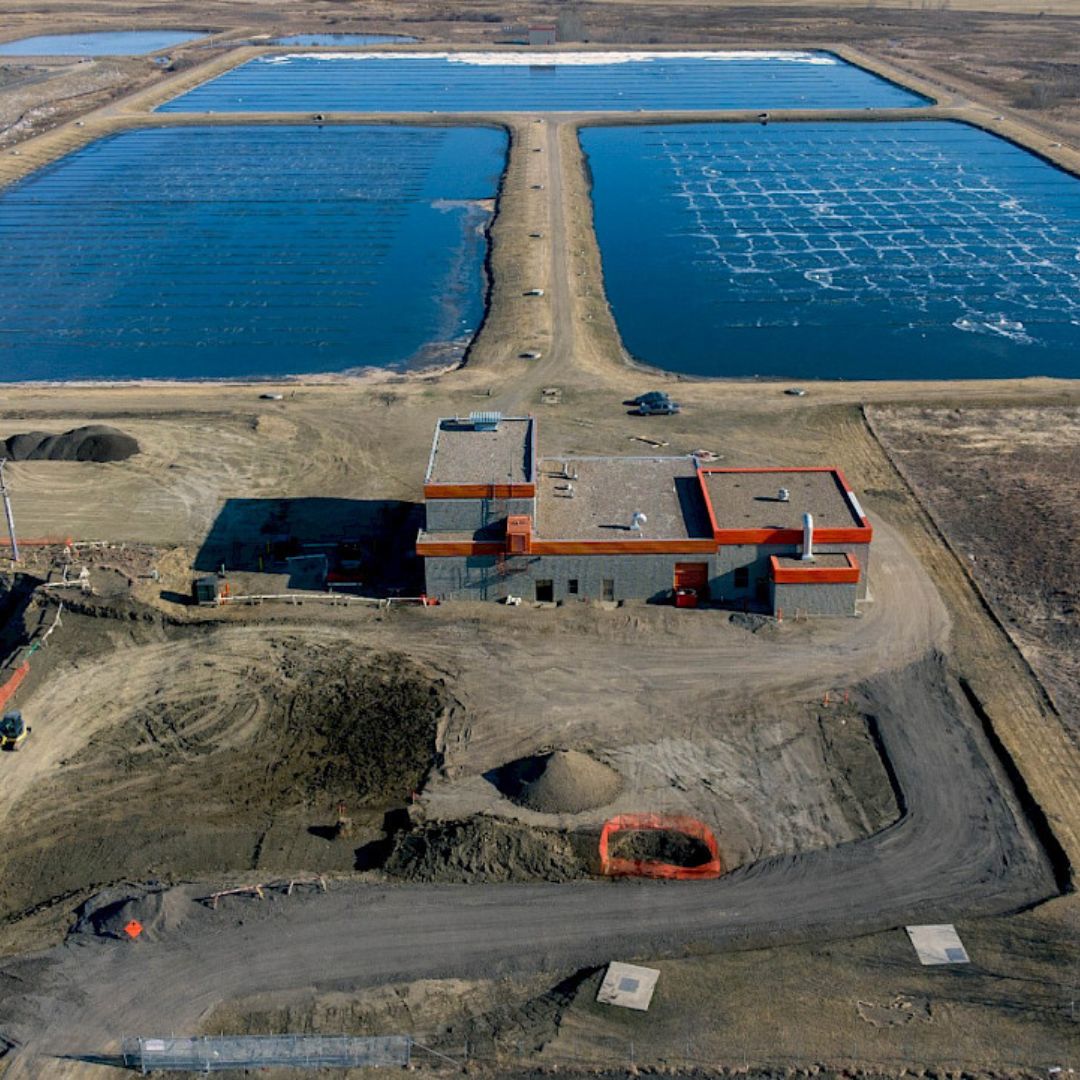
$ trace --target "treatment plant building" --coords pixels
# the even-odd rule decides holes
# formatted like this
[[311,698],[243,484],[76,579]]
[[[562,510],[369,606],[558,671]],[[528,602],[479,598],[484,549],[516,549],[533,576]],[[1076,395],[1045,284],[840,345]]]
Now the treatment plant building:
[[512,596],[543,602],[568,602],[577,599],[671,601],[676,594],[723,606],[785,614],[852,615],[865,595],[872,527],[840,471],[833,468],[717,468],[690,456],[575,456],[539,458],[536,419],[477,412],[466,418],[439,419],[424,484],[426,523],[417,540],[417,554],[425,559],[426,594],[437,599],[497,600]]

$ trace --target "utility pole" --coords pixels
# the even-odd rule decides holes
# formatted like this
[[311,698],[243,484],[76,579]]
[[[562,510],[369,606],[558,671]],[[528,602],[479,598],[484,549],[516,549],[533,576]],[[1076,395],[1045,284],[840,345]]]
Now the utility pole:
[[4,478],[3,469],[7,459],[0,458],[0,497],[3,501],[12,552],[12,561],[17,563],[19,558],[14,519],[7,487]]

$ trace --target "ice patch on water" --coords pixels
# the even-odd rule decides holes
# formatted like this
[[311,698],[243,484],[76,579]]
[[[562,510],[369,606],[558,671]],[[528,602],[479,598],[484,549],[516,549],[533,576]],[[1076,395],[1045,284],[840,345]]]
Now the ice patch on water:
[[807,64],[819,66],[836,66],[840,61],[826,54],[802,51],[727,51],[717,51],[549,52],[399,52],[327,53],[305,52],[259,58],[262,63],[287,63],[297,59],[334,60],[442,60],[449,63],[484,66],[598,66],[662,60],[703,60],[717,62],[737,62],[770,61]]
[[823,288],[838,291],[847,291],[841,286],[835,285],[833,281],[833,271],[829,269],[811,269],[804,272],[803,276],[807,280]]
[[979,314],[977,318],[962,317],[955,320],[952,324],[954,328],[966,332],[980,334],[995,334],[1020,344],[1031,344],[1035,341],[1027,332],[1023,323],[1017,320],[1011,320],[1002,314],[986,315]]

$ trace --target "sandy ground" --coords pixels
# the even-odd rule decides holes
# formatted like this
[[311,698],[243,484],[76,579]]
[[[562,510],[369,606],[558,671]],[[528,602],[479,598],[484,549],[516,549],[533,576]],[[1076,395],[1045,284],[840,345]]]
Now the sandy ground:
[[1080,413],[1075,409],[884,409],[870,412],[874,427],[903,473],[953,543],[971,575],[1049,691],[1064,722],[1076,737],[1080,732],[1080,623],[1077,604],[1080,581],[1076,535],[1080,520],[1074,489],[1080,442]]
[[[37,668],[26,705],[36,722],[32,750],[5,759],[0,814],[20,842],[6,850],[0,896],[7,918],[104,881],[160,875],[170,878],[230,871],[351,871],[351,848],[323,842],[308,829],[333,820],[335,801],[349,793],[308,789],[303,761],[307,747],[266,742],[283,718],[275,708],[299,673],[317,671],[323,653],[403,650],[448,683],[455,702],[439,735],[440,769],[417,806],[427,818],[461,819],[492,810],[532,825],[595,829],[618,810],[694,813],[720,836],[726,866],[855,840],[890,824],[896,813],[876,807],[878,790],[890,783],[857,710],[820,708],[826,690],[837,696],[864,678],[909,663],[947,640],[948,617],[905,547],[884,527],[877,541],[875,599],[862,618],[815,627],[792,623],[756,634],[709,612],[688,620],[674,611],[644,607],[624,613],[593,609],[533,612],[476,605],[388,617],[340,610],[329,624],[312,615],[290,629],[242,624],[184,630],[143,619],[134,627],[69,614]],[[552,815],[517,809],[484,778],[489,770],[553,745],[591,751],[614,766],[625,782],[619,801],[590,814]],[[776,680],[778,649],[799,679]],[[737,676],[701,676],[717,664]],[[161,828],[183,812],[184,829]],[[276,755],[294,764],[271,770]],[[254,768],[257,784],[241,774]]]
[[[1069,1010],[1076,984],[1060,981],[1061,971],[1077,967],[1078,923],[1063,905],[1055,903],[1019,916],[959,923],[958,929],[974,963],[961,969],[919,968],[903,929],[823,945],[731,952],[722,957],[658,961],[661,976],[649,1013],[643,1016],[596,1004],[595,995],[601,972],[581,971],[532,979],[430,980],[388,986],[352,994],[331,991],[257,995],[213,1011],[203,1028],[207,1031],[409,1032],[420,1042],[463,1063],[467,1050],[473,1071],[492,1066],[499,1076],[512,1076],[530,1059],[562,1073],[624,1067],[661,1062],[686,1071],[727,1062],[741,1075],[758,1076],[753,1066],[767,1063],[787,1076],[842,1076],[841,1069],[863,1068],[893,1075],[915,1061],[928,1061],[941,1073],[978,1054],[979,1032],[991,1011],[1003,1050],[996,1075],[1041,1077],[1056,1063],[1071,1061],[1074,1032]],[[431,1056],[417,1049],[416,1061],[429,1065]],[[710,1001],[709,1016],[701,1016],[700,1001]]]

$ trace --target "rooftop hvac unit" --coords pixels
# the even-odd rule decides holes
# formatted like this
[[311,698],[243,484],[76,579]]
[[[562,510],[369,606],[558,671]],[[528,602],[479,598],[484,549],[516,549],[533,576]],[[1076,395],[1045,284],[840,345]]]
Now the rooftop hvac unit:
[[478,431],[496,431],[502,418],[501,412],[494,411],[490,412],[480,412],[474,411],[469,414],[469,421],[473,428]]

